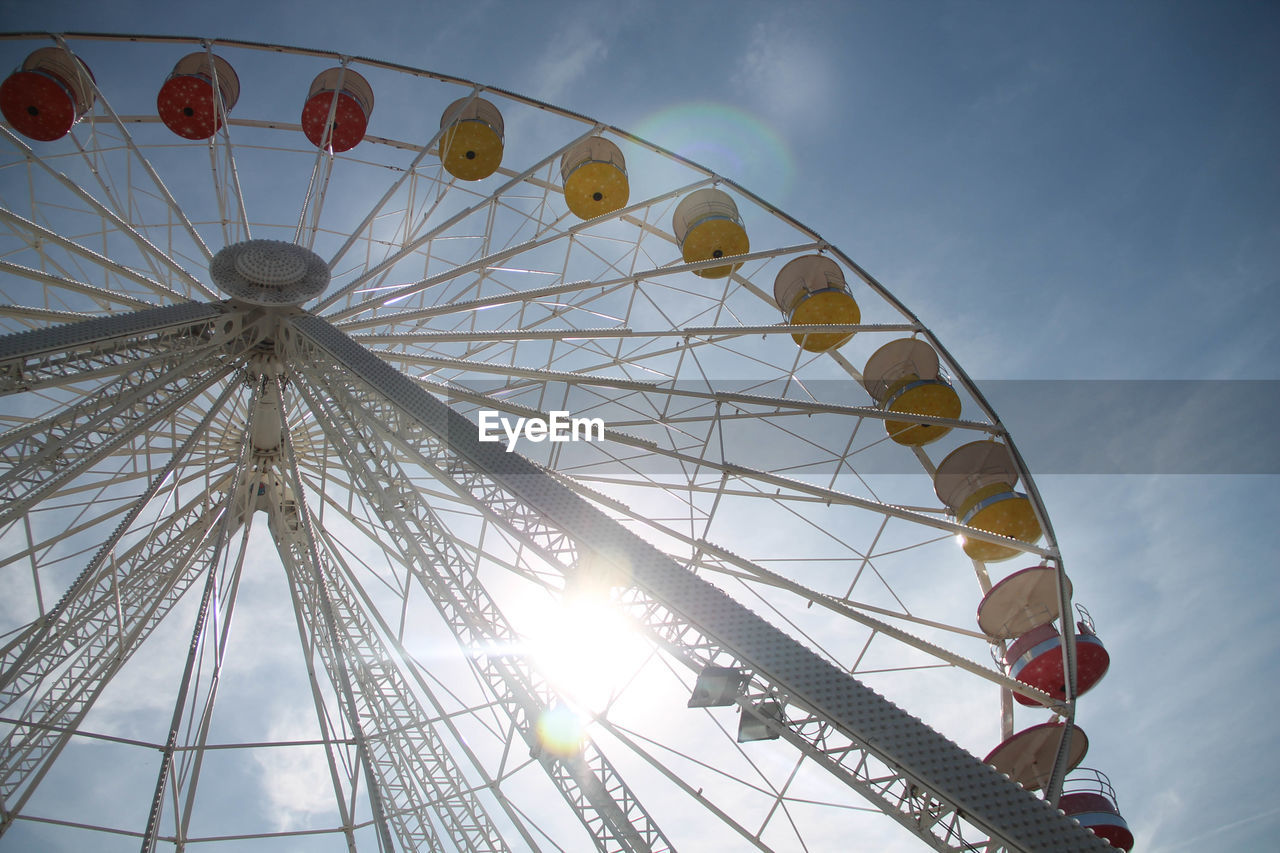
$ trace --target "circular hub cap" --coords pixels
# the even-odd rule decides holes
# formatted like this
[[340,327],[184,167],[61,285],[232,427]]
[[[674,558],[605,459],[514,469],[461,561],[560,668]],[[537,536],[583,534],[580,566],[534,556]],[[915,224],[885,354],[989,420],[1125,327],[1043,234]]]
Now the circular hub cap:
[[250,240],[228,246],[219,251],[211,263],[210,272],[215,282],[223,292],[234,298],[262,306],[298,305],[322,293],[329,283],[330,273],[327,264],[316,254],[296,244],[272,240]]

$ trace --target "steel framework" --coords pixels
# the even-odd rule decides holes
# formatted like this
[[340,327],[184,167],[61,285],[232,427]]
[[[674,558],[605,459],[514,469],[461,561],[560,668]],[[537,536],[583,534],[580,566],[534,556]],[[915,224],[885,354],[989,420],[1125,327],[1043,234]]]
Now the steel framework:
[[[935,850],[1109,850],[1052,806],[1066,763],[1058,760],[1041,799],[969,754],[1011,732],[1014,691],[1062,719],[1069,746],[1076,700],[1057,701],[981,661],[992,644],[970,624],[991,569],[962,557],[954,536],[1001,543],[1058,570],[1061,606],[1071,603],[1052,529],[1026,468],[1019,471],[1047,537],[1020,543],[959,523],[932,496],[935,448],[909,450],[884,440],[885,419],[858,385],[857,357],[904,333],[931,342],[964,398],[965,417],[892,416],[952,428],[946,447],[985,437],[1014,445],[979,392],[918,319],[840,250],[731,182],[625,132],[511,93],[376,61],[248,43],[66,36],[43,41],[76,51],[95,71],[96,107],[63,141],[31,144],[6,128],[0,167],[0,386],[0,570],[5,598],[0,651],[0,848],[54,833],[142,851],[269,841],[354,850],[515,850],[829,849],[858,832],[876,849],[884,814]],[[445,102],[482,96],[501,104],[513,130],[499,173],[474,185],[448,176],[437,157],[442,132],[424,133],[413,111],[396,110],[350,153],[317,150],[263,98],[239,104],[208,142],[177,142],[133,95],[138,68],[162,72],[182,48],[227,56],[245,80],[299,80],[329,65],[360,70],[387,101]],[[262,307],[219,295],[206,270],[220,247],[259,237],[287,240],[324,256],[334,280],[325,295],[300,306]],[[846,348],[819,355],[797,349],[790,335],[821,329],[780,324],[769,290],[783,263],[820,250],[854,283],[863,318]],[[741,202],[753,247],[724,280],[697,275],[724,261],[683,262],[669,227],[672,208],[689,191],[727,187]],[[625,150],[633,202],[602,218],[580,222],[566,211],[558,168],[564,151],[601,133]],[[604,421],[604,440],[567,443],[481,441],[480,410],[516,420],[565,410]],[[726,707],[685,708],[695,681],[712,670],[738,674]],[[1004,696],[989,729],[972,712]],[[16,36],[0,43],[17,55],[41,42]],[[766,739],[735,737],[730,719]]]

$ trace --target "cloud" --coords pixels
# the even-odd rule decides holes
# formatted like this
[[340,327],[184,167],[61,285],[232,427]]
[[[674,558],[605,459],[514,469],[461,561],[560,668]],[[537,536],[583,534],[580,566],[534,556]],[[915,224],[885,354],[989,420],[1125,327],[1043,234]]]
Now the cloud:
[[646,2],[634,2],[622,5],[596,0],[585,0],[572,4],[564,4],[550,29],[553,36],[547,39],[545,47],[537,53],[530,64],[530,71],[520,82],[518,90],[551,103],[576,102],[579,98],[569,97],[574,87],[596,72],[602,72],[601,79],[606,79],[603,73],[605,60],[612,58],[611,77],[636,60],[635,54],[621,37],[625,30],[650,24],[657,13]]
[[823,56],[823,38],[803,28],[783,25],[780,21],[756,22],[752,29],[749,41],[739,60],[730,81],[759,104],[760,108],[781,119],[792,120],[805,117],[807,121],[821,120],[823,108],[830,109],[832,98],[828,83],[833,74]]
[[1242,819],[1218,825],[1189,839],[1184,839],[1165,849],[1169,851],[1188,849],[1193,846],[1197,847],[1209,839],[1220,840],[1224,831],[1233,829],[1264,819],[1273,817],[1280,813],[1280,806],[1260,813],[1254,814]]
[[[308,827],[316,817],[334,813],[335,797],[323,749],[317,746],[298,746],[258,750],[254,757],[262,772],[259,782],[265,798],[266,812],[271,815],[277,831],[288,831]],[[314,715],[310,708],[279,706],[273,709],[269,735],[272,742],[313,739],[318,736]]]
[[574,84],[584,76],[593,65],[608,57],[609,49],[605,36],[595,33],[580,19],[574,19],[565,30],[563,36],[548,47],[535,62],[531,73],[529,90],[537,97],[550,102],[558,102]]

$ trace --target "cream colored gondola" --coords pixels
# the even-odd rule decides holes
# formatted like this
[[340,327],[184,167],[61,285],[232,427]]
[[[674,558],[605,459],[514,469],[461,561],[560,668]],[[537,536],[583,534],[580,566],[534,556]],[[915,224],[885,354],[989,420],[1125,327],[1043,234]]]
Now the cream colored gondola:
[[[814,254],[794,258],[785,265],[775,279],[774,292],[776,302],[792,325],[837,324],[857,324],[860,319],[860,309],[850,293],[842,271],[835,261],[824,255]],[[813,352],[823,352],[840,347],[852,337],[852,332],[830,333],[795,333],[792,338],[804,349]]]
[[[712,188],[704,188],[691,193],[679,203],[673,217],[673,231],[681,249],[683,260],[689,263],[743,254],[749,250],[749,240],[733,199],[725,192]],[[727,264],[722,266],[704,267],[694,271],[697,275],[708,278],[728,277],[740,264]]]
[[587,220],[608,214],[625,207],[629,199],[629,186],[624,157],[618,146],[603,137],[594,136],[580,142],[564,154],[561,160],[561,170],[565,200],[571,212],[580,219]]
[[[927,342],[912,337],[892,341],[879,348],[868,360],[863,371],[862,382],[881,410],[954,419],[960,416],[962,405],[957,392],[940,374],[938,355]],[[923,446],[941,438],[952,430],[949,426],[887,420],[885,426],[890,438],[897,443],[909,446]]]
[[442,113],[440,125],[443,130],[439,147],[441,161],[447,172],[460,180],[474,181],[483,179],[493,174],[501,164],[504,152],[504,125],[501,113],[494,104],[480,97],[455,100]]
[[[1037,542],[1043,533],[1029,497],[1013,490],[1019,474],[1008,446],[992,441],[979,441],[963,445],[952,452],[938,464],[934,479],[936,494],[961,523],[985,531],[1029,543]],[[962,549],[973,559],[989,563],[1010,558],[1021,552],[1015,548],[974,538],[965,538]]]

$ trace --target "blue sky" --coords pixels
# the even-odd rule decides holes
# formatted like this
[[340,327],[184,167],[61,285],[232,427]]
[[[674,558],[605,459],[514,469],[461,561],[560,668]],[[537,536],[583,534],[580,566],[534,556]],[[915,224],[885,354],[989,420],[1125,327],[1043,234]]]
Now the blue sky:
[[[367,8],[341,3],[93,4],[4,2],[0,15],[4,29],[157,33],[235,38],[324,48],[456,74],[558,104],[681,150],[763,196],[839,246],[915,311],[978,382],[1000,380],[1280,380],[1280,158],[1280,57],[1280,8],[1268,3],[797,3],[562,3],[376,4]],[[1278,682],[1274,518],[1279,507],[1274,450],[1260,444],[1258,461],[1194,475],[1157,453],[1139,474],[1108,475],[1061,460],[1037,478],[1077,588],[1113,654],[1110,675],[1080,706],[1092,747],[1086,763],[1109,773],[1142,851],[1267,850],[1280,830],[1280,813],[1267,797],[1280,744],[1270,720]],[[1154,443],[1171,433],[1192,437],[1176,453],[1207,453],[1242,440],[1265,442],[1280,410],[1271,384],[1250,385],[1244,417],[1178,400],[1203,388],[1181,385],[1129,419],[1113,419],[1097,434],[1072,413],[1071,450],[1087,459],[1092,444]],[[1000,413],[1013,434],[1053,427],[1053,413],[1012,393]],[[1093,403],[1087,384],[1070,387],[1085,413]]]

